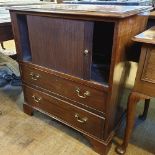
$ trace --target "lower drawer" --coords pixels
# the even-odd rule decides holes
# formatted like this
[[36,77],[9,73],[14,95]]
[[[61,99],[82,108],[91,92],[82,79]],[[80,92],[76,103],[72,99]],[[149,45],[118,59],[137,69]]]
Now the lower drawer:
[[74,128],[79,130],[93,135],[99,138],[103,137],[102,136],[104,124],[105,119],[104,118],[91,113],[85,110],[70,104],[69,103],[52,96],[49,95],[27,86],[22,87],[24,91],[24,95],[26,103],[36,108],[44,111],[58,118],[59,120],[68,124]]

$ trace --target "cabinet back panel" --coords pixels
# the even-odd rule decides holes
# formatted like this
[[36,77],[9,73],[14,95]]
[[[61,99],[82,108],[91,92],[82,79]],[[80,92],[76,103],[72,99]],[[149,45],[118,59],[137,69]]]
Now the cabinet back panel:
[[31,53],[29,39],[28,33],[27,20],[25,15],[17,15],[17,20],[19,29],[20,37],[20,43],[22,51],[21,55],[21,59],[25,61],[31,61],[32,57],[31,58]]
[[92,63],[91,69],[91,79],[100,83],[105,84],[107,85],[108,83],[110,70],[111,58],[112,53],[113,41],[114,31],[115,23],[111,22],[101,22],[99,21],[94,23],[93,43]]
[[[83,52],[84,52],[85,44],[87,45],[84,39],[85,39],[85,27],[86,23],[89,24],[89,22],[71,20],[65,19],[61,19],[45,17],[32,16],[28,16],[27,19],[29,32],[30,44],[32,55],[32,63],[34,63],[43,66],[72,75],[82,78],[84,78],[85,74],[84,72],[86,66],[86,69],[91,64],[87,64],[88,66],[84,65],[85,58]],[[90,25],[92,25],[91,23],[90,21]]]

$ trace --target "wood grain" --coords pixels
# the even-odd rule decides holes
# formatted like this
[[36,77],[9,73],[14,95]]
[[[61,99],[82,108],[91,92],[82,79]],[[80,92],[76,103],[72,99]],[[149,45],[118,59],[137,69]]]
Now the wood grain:
[[[153,80],[153,76],[151,76],[151,74],[153,75],[154,73],[154,60],[153,63],[149,62],[149,60],[147,56],[148,56],[153,53],[154,53],[154,46],[150,44],[144,44],[142,48],[140,59],[139,66],[138,64],[138,69],[136,77],[136,80],[133,90],[140,93],[145,94],[149,96],[153,96],[155,95],[154,91],[155,93],[155,85],[153,81],[151,80]],[[148,63],[152,63],[151,64],[150,68],[147,69],[148,65]],[[149,78],[146,79],[146,73],[148,74]]]
[[[42,70],[34,68],[31,67],[31,65],[27,66],[23,65],[22,67],[21,65],[22,75],[21,73],[23,81],[29,85],[35,85],[48,90],[54,93],[54,94],[58,94],[73,101],[78,102],[86,106],[88,106],[99,111],[104,112],[105,108],[106,98],[107,96],[105,92],[104,91],[100,91],[87,86],[82,85],[73,81],[64,79],[63,76],[59,77],[55,76],[52,72],[48,73]],[[87,91],[91,92],[90,93],[90,95],[85,98],[82,98],[78,96],[77,89],[79,89],[79,95],[83,96],[83,94]],[[33,78],[32,75],[29,74],[33,73],[35,75],[39,75],[39,77],[37,80],[31,79]]]
[[13,39],[13,35],[11,23],[0,23],[0,42],[11,40]]
[[147,49],[147,54],[146,54],[144,66],[141,79],[145,81],[147,81],[155,84],[155,51],[154,47]]
[[[126,79],[128,72],[127,73],[128,68],[125,62],[129,61],[128,60],[127,54],[134,55],[135,57],[135,53],[138,53],[137,49],[134,48],[135,43],[133,42],[131,38],[139,33],[140,33],[145,29],[148,19],[148,17],[139,15],[141,16],[133,16],[130,20],[127,18],[115,23],[114,35],[113,39],[114,39],[112,50],[111,62],[110,71],[109,83],[110,83],[109,93],[109,97],[107,101],[107,103],[111,103],[111,108],[107,108],[107,118],[109,119],[106,125],[107,129],[107,132],[111,131],[111,130],[118,122],[122,114],[122,111],[120,107],[122,93],[124,92],[124,83]],[[131,25],[135,25],[133,26],[131,30]],[[120,109],[120,111],[116,110]],[[110,104],[106,105],[109,106],[109,105]],[[109,134],[108,132],[107,135]]]
[[155,44],[155,26],[154,26],[149,29],[140,34],[136,35],[138,36],[133,37],[133,40],[137,42],[146,43]]
[[50,3],[46,5],[38,5],[37,7],[33,6],[26,6],[21,8],[17,7],[18,8],[14,7],[10,8],[10,10],[16,10],[20,11],[23,10],[27,12],[37,12],[37,13],[41,12],[53,14],[64,15],[74,15],[79,16],[77,15],[88,16],[94,16],[107,17],[120,18],[124,18],[138,14],[143,12],[148,11],[152,9],[152,7],[148,6],[125,6],[107,5],[87,5],[65,4],[50,4]]
[[[84,30],[88,28],[84,26],[87,24],[90,28],[86,35],[92,33],[93,29],[93,25],[91,22],[87,22],[71,20],[40,17],[34,16],[29,16],[27,17],[28,25],[30,42],[32,57],[32,63],[47,67],[52,69],[55,70],[72,75],[85,79],[90,79],[90,67],[90,63],[85,63],[87,60],[84,59],[88,59],[88,62],[90,62],[91,54],[91,46],[86,46],[84,43],[86,42],[86,44],[93,42],[88,40],[86,40]],[[86,55],[85,56],[84,51],[86,48],[89,52],[90,57]],[[37,33],[39,32],[45,32],[43,33]]]
[[[26,86],[24,86],[25,100],[27,104],[32,106],[33,107],[41,110],[46,113],[48,113],[59,119],[76,128],[83,131],[84,132],[89,133],[96,137],[101,138],[102,128],[103,127],[105,118],[101,118],[88,112],[87,112],[83,109],[81,109],[70,104],[64,101],[54,97],[48,95],[44,93],[31,88]],[[81,119],[85,119],[86,117],[86,122],[85,120],[83,124],[82,122],[83,120]],[[77,114],[78,116],[76,117],[75,115]],[[38,102],[34,101],[37,100]],[[35,99],[33,97],[34,95]],[[40,97],[40,101],[39,99]],[[95,127],[94,125],[95,123]]]

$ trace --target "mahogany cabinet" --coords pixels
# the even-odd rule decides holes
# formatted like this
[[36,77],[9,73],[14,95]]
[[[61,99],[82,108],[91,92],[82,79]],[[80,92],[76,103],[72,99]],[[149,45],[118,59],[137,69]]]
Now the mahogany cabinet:
[[144,30],[147,22],[147,15],[143,12],[148,11],[149,7],[136,7],[114,6],[93,6],[58,4],[43,5],[21,7],[17,7],[10,8],[11,17],[21,74],[22,78],[25,101],[23,108],[25,113],[31,115],[34,109],[38,110],[52,117],[84,134],[90,141],[95,151],[101,154],[107,154],[110,147],[112,138],[121,121],[123,114],[123,109],[120,105],[120,96],[122,95],[123,83],[125,76],[125,71],[126,67],[125,63],[127,50],[131,50],[133,45],[131,38],[135,35]]

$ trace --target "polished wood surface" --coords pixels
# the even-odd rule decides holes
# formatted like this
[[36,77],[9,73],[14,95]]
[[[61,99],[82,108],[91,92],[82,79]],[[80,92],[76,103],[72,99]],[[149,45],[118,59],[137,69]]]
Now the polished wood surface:
[[154,44],[155,42],[155,26],[153,27],[152,27],[146,31],[134,37],[133,40],[138,42],[147,43]]
[[151,59],[155,57],[150,57],[150,55],[154,56],[154,45],[150,44],[144,44],[142,48],[140,59],[139,66],[136,78],[135,86],[134,87],[134,91],[138,91],[137,92],[145,94],[149,96],[153,96],[155,95],[154,91],[155,93],[154,85],[155,87],[154,78],[155,77],[153,77],[155,73],[154,72],[154,60]]
[[[42,17],[27,16],[27,20],[29,33],[29,38],[31,43],[30,45],[32,56],[32,63],[47,67],[56,70],[85,79],[91,78],[90,77],[90,61],[92,51],[90,43],[93,41],[88,39],[88,38],[92,38],[93,23],[89,22],[69,20],[65,19],[53,19]],[[88,54],[84,54],[84,50],[88,50]],[[43,34],[37,32],[41,32],[43,31],[46,30]],[[57,46],[58,41],[59,42],[59,46]],[[44,51],[46,51],[46,56]],[[47,36],[48,38],[48,43],[47,40]],[[36,52],[38,53],[36,56]],[[85,61],[87,62],[89,63],[85,63]],[[59,27],[59,29],[56,28]],[[87,72],[85,71],[88,70]]]
[[101,155],[108,154],[109,151],[111,147],[112,142],[109,143],[108,141],[106,142],[100,141],[93,138],[94,137],[85,136],[89,141],[95,151],[99,153]]
[[154,84],[155,82],[155,68],[154,70],[155,64],[155,60],[154,62],[155,58],[155,50],[153,46],[151,49],[151,46],[148,50],[147,48],[147,53],[145,58],[146,58],[142,74],[141,80],[148,82],[150,82]]
[[[110,10],[106,15],[103,13],[89,12],[74,11],[69,10],[64,12],[56,9],[51,12],[51,5],[45,5],[47,8],[41,12],[37,9],[32,9],[34,6],[30,9],[14,8],[10,10],[15,38],[23,84],[24,84],[23,88],[28,87],[30,88],[24,94],[26,101],[24,105],[24,111],[32,115],[33,109],[37,109],[47,114],[53,114],[60,118],[60,121],[72,127],[77,126],[76,130],[86,135],[92,144],[95,151],[103,155],[107,154],[110,147],[113,136],[120,123],[124,113],[119,101],[123,89],[126,65],[124,63],[126,60],[126,52],[131,50],[134,44],[131,38],[144,30],[148,17],[137,13],[137,7],[132,9],[132,16],[126,14],[122,17],[123,10],[119,12],[119,16],[110,13]],[[74,117],[69,118],[68,113],[72,114],[76,112],[76,109],[81,115],[73,115],[81,121],[86,121],[85,115],[90,117],[91,122],[85,129],[81,127],[80,131]],[[34,100],[41,101],[40,96],[45,97],[46,101],[39,105],[34,103],[33,98],[32,100],[33,93],[38,93],[34,95],[40,95]],[[138,12],[147,12],[149,7],[139,7],[145,9]],[[63,110],[59,113],[61,106]],[[136,26],[132,27],[132,31],[130,31],[133,24]],[[57,7],[60,5],[52,5]],[[78,9],[76,5],[74,9]],[[103,120],[103,124],[99,122]]]
[[138,42],[143,43],[141,50],[140,61],[139,59],[138,69],[134,86],[132,91],[128,99],[127,116],[127,122],[125,130],[125,133],[122,145],[117,147],[117,149],[116,149],[118,153],[123,154],[125,153],[130,139],[133,128],[135,121],[136,109],[137,103],[141,100],[145,100],[144,112],[143,113],[139,118],[143,120],[145,120],[146,119],[149,106],[150,99],[155,96],[155,77],[154,79],[155,73],[155,69],[154,71],[155,63],[155,56],[154,54],[155,50],[155,46],[154,37],[153,37],[155,32],[154,27],[133,38],[133,40],[137,41]]
[[[53,92],[53,94],[57,94],[70,99],[73,103],[74,104],[79,104],[83,105],[88,106],[103,113],[105,112],[105,106],[107,95],[107,93],[103,91],[101,91],[95,88],[92,88],[84,84],[78,83],[82,80],[80,79],[79,78],[79,82],[75,82],[73,76],[71,80],[69,79],[65,79],[64,76],[58,74],[56,75],[53,74],[52,71],[48,73],[43,70],[40,69],[42,68],[33,68],[31,65],[27,66],[23,64],[24,65],[21,65],[22,74],[22,78],[25,83],[29,85],[36,85],[49,91]],[[87,95],[84,94],[88,92],[90,93]]]
[[[135,49],[133,49],[134,44],[135,45],[131,39],[134,35],[136,35],[138,31],[141,32],[144,30],[147,23],[147,18],[143,18],[143,16],[136,16],[132,18],[132,20],[125,19],[125,20],[118,22],[120,23],[116,26],[119,26],[118,30],[115,33],[116,36],[119,35],[115,41],[113,47],[115,52],[113,52],[112,58],[114,58],[116,60],[111,62],[111,71],[109,80],[112,85],[112,90],[111,94],[112,94],[109,102],[113,103],[112,104],[112,107],[107,109],[108,113],[109,117],[108,115],[109,120],[108,125],[106,124],[109,132],[110,130],[114,128],[116,121],[117,123],[120,117],[120,113],[116,113],[116,112],[115,108],[118,107],[120,101],[121,95],[122,97],[123,90],[122,88],[124,84],[126,74],[126,70],[127,68],[123,62],[127,60],[128,60],[127,55],[127,53],[131,53],[131,55],[135,53]],[[133,25],[137,22],[138,23],[142,22],[143,21],[142,25],[141,26],[138,24],[133,27],[131,32],[131,25]],[[126,28],[125,31],[123,31],[124,27]]]
[[5,23],[1,24],[0,22],[0,42],[8,41],[9,40],[13,39],[13,35],[11,23]]
[[[123,140],[123,143],[119,146],[117,146],[116,151],[117,153],[121,154],[125,154],[126,150],[128,146],[129,141],[131,136],[132,131],[134,126],[136,114],[136,109],[137,103],[141,100],[143,100],[150,101],[150,97],[134,91],[133,90],[130,94],[128,99],[127,114],[126,122],[125,133]],[[143,117],[141,117],[141,119],[146,118],[147,114],[148,113],[145,113],[148,109],[144,109]],[[144,107],[146,108],[146,106]]]
[[19,7],[10,7],[10,10],[23,10],[26,12],[30,12],[32,11],[38,13],[38,12],[51,13],[69,15],[80,15],[95,16],[106,17],[125,18],[140,13],[151,10],[153,8],[149,6],[125,6],[107,5],[91,5],[65,4],[56,4],[48,3],[50,4],[42,5],[30,5]]
[[[95,137],[101,138],[104,131],[103,132],[102,127],[104,124],[105,118],[94,115],[77,107],[72,105],[69,103],[52,96],[46,95],[46,94],[34,89],[24,86],[23,88],[25,95],[25,104],[31,105],[33,107],[50,114],[63,122],[65,122],[72,126],[76,129],[81,130],[84,132],[92,134],[92,136],[97,136]],[[95,126],[93,125],[96,124]]]
[[18,6],[31,5],[38,5],[47,4],[47,2],[43,1],[37,1],[31,0],[33,1],[29,0],[24,1],[16,0],[7,0],[3,1],[0,1],[0,7],[9,7],[14,6],[18,7],[16,6],[20,7]]

